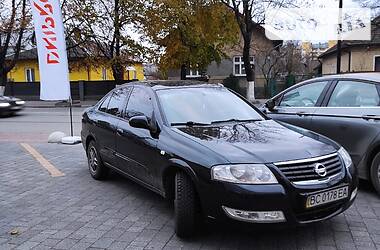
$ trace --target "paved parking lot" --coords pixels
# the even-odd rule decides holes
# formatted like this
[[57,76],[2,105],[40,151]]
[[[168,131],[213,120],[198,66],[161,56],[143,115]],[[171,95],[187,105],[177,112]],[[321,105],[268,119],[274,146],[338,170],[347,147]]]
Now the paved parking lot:
[[355,204],[343,214],[329,221],[295,229],[260,229],[260,227],[240,229],[236,227],[211,223],[206,224],[194,239],[184,241],[174,236],[173,223],[173,206],[159,196],[116,174],[112,174],[107,181],[101,182],[93,180],[88,173],[85,155],[81,145],[72,146],[56,145],[44,143],[30,143],[34,148],[66,176],[52,177],[19,143],[3,142],[0,147],[0,249],[153,249],[307,249],[380,249],[380,200],[369,185],[363,181]]

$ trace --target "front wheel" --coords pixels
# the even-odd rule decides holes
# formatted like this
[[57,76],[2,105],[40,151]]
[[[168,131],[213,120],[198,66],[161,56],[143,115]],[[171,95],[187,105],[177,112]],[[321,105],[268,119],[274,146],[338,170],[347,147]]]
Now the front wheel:
[[196,227],[199,220],[199,216],[200,210],[199,201],[195,189],[194,185],[190,177],[183,172],[178,172],[175,177],[175,198],[174,202],[175,216],[175,231],[178,237],[184,238],[192,236],[195,232]]
[[89,144],[87,150],[87,154],[89,169],[91,175],[94,179],[99,180],[106,178],[106,177],[108,173],[109,169],[105,167],[99,155],[95,141],[92,140]]
[[374,187],[379,195],[380,195],[380,153],[378,153],[374,158],[372,162],[371,168],[370,170],[371,180]]

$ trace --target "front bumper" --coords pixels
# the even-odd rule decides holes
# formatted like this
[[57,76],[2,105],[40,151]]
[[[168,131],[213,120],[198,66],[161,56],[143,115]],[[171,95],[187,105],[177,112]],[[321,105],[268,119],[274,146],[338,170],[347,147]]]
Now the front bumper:
[[24,108],[24,105],[11,104],[10,106],[4,107],[0,107],[0,114],[5,114],[14,113],[20,111]]
[[[358,180],[355,173],[351,173],[345,169],[341,177],[331,181],[332,182],[317,185],[297,186],[281,176],[276,176],[280,184],[260,185],[243,185],[221,182],[210,181],[203,184],[203,187],[199,187],[201,200],[203,210],[209,218],[230,221],[241,221],[257,223],[271,223],[271,221],[251,221],[242,219],[232,216],[225,210],[228,208],[245,212],[267,212],[266,214],[277,212],[282,212],[286,220],[277,219],[272,221],[280,224],[297,225],[306,224],[326,220],[339,214],[349,208],[356,198]],[[323,191],[338,188],[344,186],[348,186],[348,197],[344,199],[311,208],[306,208],[306,200],[309,195]]]

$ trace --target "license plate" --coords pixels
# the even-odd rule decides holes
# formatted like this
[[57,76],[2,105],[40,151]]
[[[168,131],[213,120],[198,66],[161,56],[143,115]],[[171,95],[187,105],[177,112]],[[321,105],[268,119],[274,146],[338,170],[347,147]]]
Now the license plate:
[[308,196],[307,199],[306,204],[306,208],[310,208],[321,205],[325,204],[344,199],[348,197],[348,186],[343,186],[345,187],[342,187],[323,192],[322,192]]

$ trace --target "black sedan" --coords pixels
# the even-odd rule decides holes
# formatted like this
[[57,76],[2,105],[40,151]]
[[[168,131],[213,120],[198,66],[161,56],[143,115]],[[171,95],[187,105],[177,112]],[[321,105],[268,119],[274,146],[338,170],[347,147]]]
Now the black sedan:
[[380,73],[358,73],[356,74],[348,74],[327,76],[306,81],[298,84],[277,95],[266,103],[267,109],[267,113],[271,118],[305,128],[326,136],[341,144],[349,153],[352,158],[354,164],[358,169],[358,176],[363,179],[371,180],[378,193],[380,194],[380,77]]
[[22,110],[25,104],[25,101],[22,100],[14,97],[2,96],[0,96],[0,117],[2,116],[6,116],[14,114],[19,111]]
[[280,123],[269,119],[247,101],[220,85],[204,84],[198,82],[159,81],[135,83],[121,86],[107,94],[97,105],[85,111],[82,121],[82,142],[87,153],[90,173],[94,179],[101,179],[105,177],[109,169],[113,169],[170,200],[174,198],[175,216],[175,229],[178,236],[185,237],[192,234],[201,218],[206,218],[237,221],[249,223],[305,224],[328,219],[346,210],[353,202],[357,193],[357,182],[355,170],[350,157],[344,148],[323,136],[294,126]]

